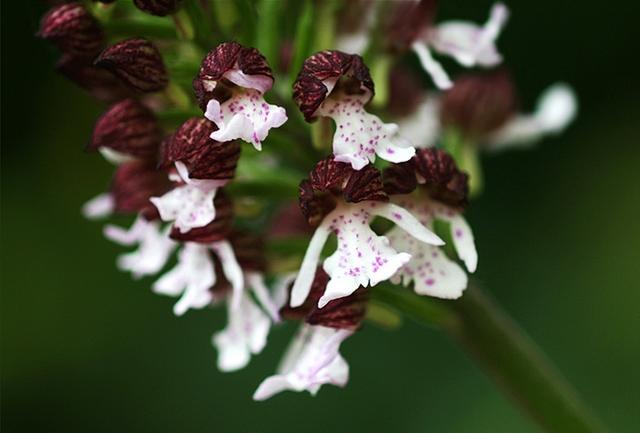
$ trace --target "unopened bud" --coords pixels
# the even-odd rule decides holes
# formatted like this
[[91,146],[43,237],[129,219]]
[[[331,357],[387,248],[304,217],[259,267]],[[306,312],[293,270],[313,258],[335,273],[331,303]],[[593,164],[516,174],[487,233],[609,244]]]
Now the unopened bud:
[[142,38],[134,38],[122,41],[104,50],[97,58],[95,64],[110,71],[131,88],[146,93],[160,91],[167,86],[169,79],[161,54],[151,42]]
[[104,33],[99,23],[85,8],[82,4],[74,2],[57,6],[48,11],[43,17],[40,24],[39,36],[50,41],[54,44],[61,50],[66,53],[78,56],[85,56],[89,57],[98,53],[104,44]]
[[200,179],[216,179],[220,180],[233,178],[240,153],[240,145],[237,141],[219,142],[210,138],[211,133],[217,130],[216,125],[205,118],[195,117],[188,120],[182,124],[167,143],[163,153],[163,165],[168,166],[178,161],[184,163],[187,168],[191,178]]
[[158,155],[159,147],[162,137],[162,132],[154,115],[151,111],[139,102],[133,99],[127,99],[111,106],[98,120],[94,128],[92,140],[89,150],[97,150],[105,148],[109,150],[125,156],[151,160],[155,161]]

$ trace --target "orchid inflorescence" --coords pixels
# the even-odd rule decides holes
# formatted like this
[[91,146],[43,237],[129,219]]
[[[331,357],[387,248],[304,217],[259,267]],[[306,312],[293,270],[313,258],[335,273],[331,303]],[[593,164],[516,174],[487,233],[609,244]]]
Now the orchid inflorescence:
[[[479,152],[532,143],[547,134],[561,132],[575,115],[576,101],[569,86],[559,83],[546,90],[533,114],[518,114],[515,90],[495,43],[510,14],[504,4],[494,4],[484,25],[460,21],[436,22],[435,0],[397,1],[305,2],[294,37],[279,34],[276,46],[264,43],[265,34],[244,33],[233,40],[227,36],[249,2],[122,0],[111,2],[72,2],[55,6],[43,17],[39,34],[61,49],[57,70],[98,99],[111,104],[96,122],[89,147],[117,166],[107,191],[88,201],[82,211],[91,220],[126,214],[135,217],[129,229],[108,223],[103,233],[111,241],[135,249],[118,257],[117,266],[137,278],[154,275],[153,292],[178,298],[172,311],[179,316],[193,309],[225,305],[229,324],[212,337],[222,372],[244,368],[265,346],[271,327],[285,319],[302,323],[279,368],[259,385],[253,398],[260,401],[286,389],[316,393],[323,384],[346,385],[350,368],[340,353],[340,344],[362,326],[365,317],[377,321],[367,310],[378,285],[411,286],[418,295],[449,299],[461,297],[478,262],[473,233],[462,212],[481,187]],[[166,30],[171,15],[177,34],[119,39],[116,23],[136,22]],[[465,68],[493,69],[461,73],[453,80],[433,54],[448,56]],[[435,87],[427,93],[410,62],[421,65]],[[331,23],[312,32],[310,13],[331,17]],[[213,21],[214,14],[232,21],[218,28]],[[266,53],[250,46],[254,43],[268,48]],[[382,89],[380,99],[374,100],[376,85]],[[305,249],[295,247],[304,239]]]

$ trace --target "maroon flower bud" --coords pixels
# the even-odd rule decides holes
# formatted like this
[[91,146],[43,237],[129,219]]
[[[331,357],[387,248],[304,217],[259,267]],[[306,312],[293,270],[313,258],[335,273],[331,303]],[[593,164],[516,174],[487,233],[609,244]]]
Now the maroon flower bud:
[[134,0],[135,6],[139,9],[150,14],[158,16],[164,16],[169,15],[175,13],[181,6],[184,0]]
[[149,159],[153,161],[157,159],[158,150],[162,137],[162,132],[153,113],[143,105],[134,99],[126,99],[111,106],[98,120],[94,128],[92,140],[89,146],[90,151],[106,148],[119,154],[137,158]]
[[61,50],[66,53],[78,56],[86,56],[91,57],[99,52],[104,42],[104,34],[98,22],[85,8],[82,4],[74,2],[54,7],[45,14],[41,21],[38,35],[43,38],[49,40],[53,43]]
[[383,175],[383,179],[384,189],[386,193],[391,195],[400,194],[408,194],[414,191],[418,185],[415,168],[415,161],[412,159],[409,161],[397,164],[393,164],[384,170]]
[[384,191],[380,171],[370,164],[358,171],[354,170],[350,164],[335,161],[331,156],[318,163],[310,173],[308,180],[304,180],[300,185],[300,195],[299,199],[302,212],[311,225],[317,225],[327,213],[334,209],[339,198],[347,202],[354,203],[368,200],[387,201],[388,197]]
[[468,175],[459,170],[453,158],[446,152],[440,149],[430,148],[419,150],[416,155],[406,166],[413,165],[414,169],[419,181],[427,190],[430,196],[434,199],[454,207],[462,208],[466,206],[468,199],[469,188],[468,183]]
[[150,41],[140,38],[135,38],[122,41],[104,50],[96,59],[95,64],[110,71],[131,88],[145,93],[159,91],[167,86],[169,79],[165,66],[159,51]]
[[204,179],[230,179],[234,177],[235,171],[240,154],[240,144],[236,141],[218,142],[210,138],[211,133],[217,130],[216,125],[205,118],[194,117],[183,123],[168,142],[163,157],[163,163],[166,167],[178,161],[185,164],[191,178]]
[[85,90],[91,95],[97,99],[108,102],[113,102],[130,96],[131,92],[123,86],[121,82],[109,72],[94,66],[93,62],[90,58],[73,56],[65,54],[61,58],[56,65],[56,70],[65,77]]
[[455,128],[466,135],[474,138],[488,134],[496,130],[506,123],[516,112],[517,104],[514,87],[508,73],[503,70],[484,74],[470,74],[463,76],[455,81],[453,88],[444,93],[441,102],[441,121],[444,126]]
[[386,44],[388,44],[387,49],[397,52],[402,52],[407,50],[416,39],[432,25],[435,15],[437,7],[437,0],[420,0],[416,1],[408,1],[390,2],[389,9],[382,18]]
[[234,230],[229,238],[234,250],[236,258],[242,269],[246,271],[265,272],[267,265],[266,263],[264,239],[258,235],[244,231]]
[[239,86],[253,88],[263,93],[272,87],[274,79],[270,68],[265,57],[255,48],[244,47],[236,42],[226,42],[219,45],[208,53],[202,61],[200,70],[193,82],[193,87],[200,106],[204,111],[210,99],[216,99],[221,103],[230,98],[233,87]]
[[116,170],[111,183],[110,191],[115,203],[115,209],[116,213],[129,214],[141,213],[146,219],[151,220],[159,218],[157,210],[153,204],[149,200],[150,197],[162,195],[171,189],[171,183],[168,178],[166,172],[157,169],[155,164],[145,161],[132,161],[120,165]]
[[420,78],[415,72],[408,68],[397,65],[391,71],[389,78],[389,98],[387,108],[391,115],[398,117],[403,117],[414,113],[425,97],[424,87]]
[[183,233],[174,225],[170,234],[170,238],[183,242],[193,242],[207,244],[223,240],[228,237],[231,231],[233,219],[233,206],[231,200],[226,196],[222,190],[219,190],[214,200],[214,205],[216,212],[216,217],[212,222],[203,227],[195,228]]
[[331,94],[342,95],[360,95],[367,102],[374,96],[374,85],[367,67],[360,56],[347,54],[339,51],[329,50],[317,53],[306,59],[299,74],[293,86],[293,95],[296,103],[307,121],[315,120],[316,112],[321,105]]
[[360,287],[351,295],[331,301],[322,308],[318,308],[318,302],[325,290],[330,276],[320,267],[318,267],[312,285],[310,293],[303,304],[298,307],[291,307],[288,299],[284,307],[279,311],[282,317],[289,320],[304,320],[309,324],[341,329],[355,330],[359,328],[365,315],[370,292],[366,288]]

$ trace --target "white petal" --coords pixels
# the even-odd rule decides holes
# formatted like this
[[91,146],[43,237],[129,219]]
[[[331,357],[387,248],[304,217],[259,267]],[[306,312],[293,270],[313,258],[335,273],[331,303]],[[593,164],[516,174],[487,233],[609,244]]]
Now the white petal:
[[215,98],[209,101],[205,115],[210,120],[217,124],[219,129],[211,134],[211,138],[221,142],[233,140],[238,138],[254,145],[257,150],[261,150],[261,143],[267,136],[270,129],[282,126],[287,120],[286,112],[283,107],[267,104],[260,92],[253,90],[246,90],[234,94],[231,98],[221,104]]
[[449,222],[451,226],[451,234],[456,252],[467,268],[469,272],[474,273],[477,267],[478,257],[473,233],[469,225],[460,213],[444,205],[435,205],[434,211],[437,218],[442,219]]
[[417,239],[423,242],[435,245],[444,245],[444,242],[437,235],[427,228],[413,215],[408,211],[402,207],[392,203],[381,203],[370,209],[373,214],[381,216],[390,220]]
[[238,370],[246,366],[252,354],[260,353],[265,346],[270,326],[270,321],[268,317],[253,301],[247,294],[241,294],[241,298],[237,308],[228,303],[228,323],[225,329],[215,334],[212,340],[218,351],[218,368],[225,372]]
[[297,307],[303,304],[309,294],[315,275],[320,255],[330,233],[328,229],[330,221],[326,216],[322,223],[317,228],[309,243],[298,274],[291,291],[290,307]]
[[538,101],[536,110],[533,114],[516,116],[488,139],[488,144],[491,150],[499,150],[510,147],[531,145],[542,138],[547,134],[560,134],[574,119],[577,112],[577,99],[571,87],[562,83],[557,83],[545,90]]
[[84,204],[82,208],[82,214],[85,218],[93,220],[94,219],[100,219],[108,216],[112,214],[115,207],[115,203],[113,197],[110,193],[103,193],[93,198]]
[[333,151],[336,161],[350,163],[355,170],[360,170],[370,162],[374,162],[377,154],[380,158],[393,162],[403,162],[408,160],[415,154],[415,150],[408,141],[398,135],[398,127],[394,124],[385,124],[376,116],[366,112],[362,98],[347,96],[328,98],[317,111],[318,115],[332,118],[336,123],[336,131],[333,138]]
[[558,133],[565,129],[568,124],[572,122],[576,115],[577,111],[577,100],[575,93],[571,87],[563,83],[556,83],[544,91],[539,100],[536,111],[534,115],[538,122],[546,133]]
[[157,208],[161,218],[165,221],[175,221],[175,226],[183,233],[195,228],[205,226],[215,219],[215,214],[214,199],[217,192],[217,188],[201,188],[200,186],[191,184],[186,184],[177,187],[160,197],[153,197],[149,199]]
[[289,293],[289,288],[293,283],[297,275],[294,271],[283,275],[278,275],[274,284],[273,297],[272,295],[273,302],[278,310],[285,305],[288,299]]
[[348,336],[352,335],[353,331],[332,329],[326,327],[304,325],[310,328],[306,335],[306,339],[301,349],[295,353],[296,357],[289,364],[290,369],[268,378],[263,381],[254,394],[254,400],[264,400],[279,392],[286,390],[301,391],[306,390],[314,395],[322,385],[328,383],[338,386],[345,386],[348,380],[349,368],[346,362],[339,353],[340,345]]
[[231,244],[226,240],[213,243],[211,245],[212,250],[216,253],[221,262],[223,272],[228,281],[231,283],[233,291],[231,305],[238,308],[244,288],[244,276],[241,268],[237,260]]
[[440,126],[439,107],[440,103],[439,98],[436,94],[429,94],[420,104],[414,113],[408,116],[398,120],[400,134],[411,142],[417,148],[426,148],[435,146],[440,134]]
[[100,147],[98,150],[105,159],[109,162],[115,165],[119,165],[128,162],[136,160],[133,156],[122,153],[107,147]]
[[451,56],[463,66],[470,67],[477,65],[488,67],[493,66],[501,62],[502,58],[496,49],[495,42],[506,22],[509,14],[505,5],[497,2],[492,8],[488,21],[481,27],[471,22],[461,21],[451,21],[442,23],[435,27],[429,34],[429,42],[436,51]]
[[212,297],[210,290],[216,281],[215,270],[207,246],[194,243],[186,242],[178,255],[178,264],[155,283],[153,287],[154,292],[174,296],[182,294],[181,298],[174,307],[174,314],[181,315],[191,308],[198,309],[210,304]]
[[280,322],[280,317],[277,304],[273,300],[265,283],[263,273],[252,271],[247,271],[245,274],[247,285],[251,288],[262,307],[266,310],[274,322]]
[[141,216],[138,216],[131,227],[127,230],[114,225],[106,225],[103,231],[104,236],[108,239],[118,244],[125,246],[131,246],[138,243],[142,239],[144,231],[147,229],[148,221]]
[[454,262],[450,260],[440,248],[420,242],[412,241],[411,237],[399,227],[394,227],[387,235],[393,247],[411,253],[411,260],[404,265],[398,272],[397,277],[402,279],[403,285],[408,285],[412,280],[414,284],[414,289],[418,294],[432,296],[447,299],[455,299],[461,296],[467,285],[468,279],[466,273]]
[[147,226],[140,240],[138,249],[136,251],[119,256],[117,261],[119,269],[131,272],[135,278],[139,278],[143,276],[156,274],[163,268],[177,244],[169,237],[170,227],[162,230],[158,222],[151,222]]
[[440,63],[433,58],[429,49],[425,43],[420,41],[415,41],[412,45],[412,49],[417,55],[423,68],[432,78],[435,84],[439,89],[444,90],[451,88],[453,84],[448,75],[443,68]]

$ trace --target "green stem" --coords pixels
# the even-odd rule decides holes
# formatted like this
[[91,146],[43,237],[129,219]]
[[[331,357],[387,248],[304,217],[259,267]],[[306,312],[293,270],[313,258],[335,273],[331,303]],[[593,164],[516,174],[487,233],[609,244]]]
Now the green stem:
[[549,432],[578,433],[602,433],[608,431],[591,413],[582,402],[573,388],[553,366],[540,349],[510,317],[492,300],[476,286],[470,286],[459,301],[438,301],[420,297],[405,290],[381,285],[373,291],[375,298],[392,305],[420,323],[440,328],[453,337],[467,353],[479,363],[490,377],[528,414],[542,427]]

